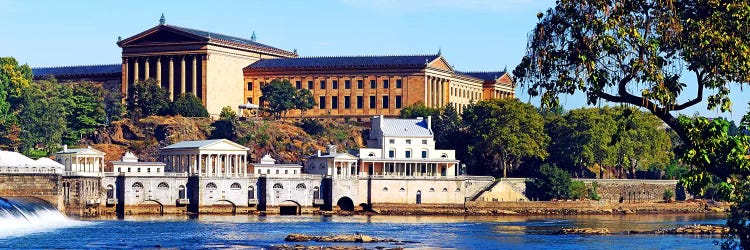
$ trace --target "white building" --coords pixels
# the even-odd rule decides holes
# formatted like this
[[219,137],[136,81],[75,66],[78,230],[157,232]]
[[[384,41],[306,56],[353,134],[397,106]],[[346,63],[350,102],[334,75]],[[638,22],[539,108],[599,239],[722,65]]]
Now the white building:
[[264,174],[270,177],[299,177],[301,173],[302,166],[295,164],[276,164],[274,159],[269,155],[267,154],[262,157],[259,163],[252,164],[255,174],[259,175]]
[[34,160],[16,152],[8,151],[0,151],[0,173],[10,174],[19,173],[38,173],[61,174],[63,173],[63,165],[58,163],[51,159],[44,157]]
[[308,174],[321,175],[328,175],[334,178],[350,178],[358,176],[357,169],[358,169],[357,164],[358,159],[357,157],[347,153],[338,153],[335,145],[329,145],[327,154],[322,154],[319,150],[317,154],[307,158],[307,166],[306,171]]
[[67,145],[63,145],[63,150],[55,154],[56,161],[64,166],[65,175],[78,176],[103,176],[105,163],[104,164],[105,153],[101,151],[94,149],[89,146],[84,148],[80,148],[68,149]]
[[164,174],[165,163],[159,162],[139,162],[137,157],[130,152],[126,152],[121,161],[112,161],[114,172],[117,173],[126,175],[149,176],[163,176]]
[[217,139],[213,140],[189,141],[179,142],[160,149],[160,160],[166,163],[166,172],[185,173],[208,177],[232,177],[247,176],[247,154],[249,148],[225,139]]
[[459,162],[455,157],[455,150],[441,150],[435,149],[434,135],[431,125],[431,117],[412,119],[405,119],[385,118],[381,115],[373,118],[369,137],[367,141],[368,148],[363,148],[358,151],[361,163],[360,175],[415,176],[456,177]]

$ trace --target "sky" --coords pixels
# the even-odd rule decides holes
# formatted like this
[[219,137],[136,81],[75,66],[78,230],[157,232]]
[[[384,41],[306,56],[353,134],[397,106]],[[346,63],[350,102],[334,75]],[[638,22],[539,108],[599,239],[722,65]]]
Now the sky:
[[[157,25],[162,12],[168,24],[247,38],[255,31],[258,42],[290,51],[296,49],[301,56],[404,55],[441,53],[455,69],[463,71],[512,71],[524,55],[528,36],[537,21],[536,14],[554,6],[554,0],[337,0],[215,1],[51,1],[0,0],[0,23],[4,23],[0,38],[0,56],[13,56],[20,62],[35,67],[107,64],[121,63],[121,49],[115,44],[119,36],[124,39]],[[688,115],[699,114],[711,117],[721,116],[738,121],[747,112],[748,94],[734,86],[732,96],[734,103],[731,114],[706,110],[706,101],[682,112]],[[584,95],[561,96],[561,102],[568,110],[586,105]],[[520,84],[516,92],[520,100],[538,105],[538,99],[530,99]],[[686,77],[688,96],[694,95],[694,80]]]

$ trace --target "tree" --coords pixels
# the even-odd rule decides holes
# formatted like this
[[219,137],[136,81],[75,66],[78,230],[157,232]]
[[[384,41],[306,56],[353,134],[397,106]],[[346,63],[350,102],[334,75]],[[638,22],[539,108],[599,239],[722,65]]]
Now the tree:
[[166,115],[171,113],[169,98],[169,93],[164,89],[159,86],[158,82],[153,79],[148,79],[147,81],[133,83],[128,92],[127,103],[128,116],[133,119],[141,119],[139,118],[155,115]]
[[407,118],[411,119],[419,117],[424,117],[431,116],[436,118],[441,114],[441,109],[437,108],[428,107],[421,101],[414,104],[407,106],[403,107],[400,111],[399,118]]
[[526,158],[546,158],[548,154],[546,150],[549,138],[544,132],[543,125],[543,119],[533,106],[521,102],[516,99],[493,99],[483,101],[469,106],[464,110],[462,119],[466,126],[467,132],[471,139],[468,150],[470,156],[469,163],[478,168],[479,172],[496,175],[500,172],[503,177],[507,177],[508,169],[513,170],[520,165],[521,161]]
[[529,185],[529,196],[543,200],[560,199],[568,198],[571,184],[571,178],[569,173],[562,169],[554,165],[547,164],[543,164],[536,173],[534,178]]
[[301,110],[300,111],[300,117],[301,119],[306,111],[315,107],[316,103],[311,91],[307,89],[300,89],[296,91],[296,95],[294,99],[294,103],[295,109]]
[[[750,34],[747,30],[750,22],[750,1],[667,1],[645,0],[579,1],[558,1],[554,8],[538,14],[539,22],[530,35],[527,53],[513,72],[518,82],[527,87],[530,95],[541,96],[542,104],[555,106],[559,103],[557,94],[572,94],[580,90],[587,95],[589,104],[597,103],[600,99],[617,103],[625,103],[647,109],[670,127],[684,142],[681,150],[684,161],[695,166],[692,182],[717,174],[733,191],[737,220],[744,223],[750,216],[741,209],[750,205],[740,188],[748,179],[748,175],[739,166],[746,166],[748,148],[743,135],[731,137],[725,134],[729,125],[719,119],[711,121],[701,118],[676,117],[672,112],[686,109],[703,101],[705,89],[715,91],[707,99],[709,109],[729,110],[731,106],[729,83],[736,83],[744,87],[750,81]],[[730,236],[739,238],[741,247],[750,249],[750,226],[742,223],[730,223]],[[686,97],[684,78],[693,76],[698,87],[695,96]],[[722,160],[717,155],[725,157],[732,161]],[[640,89],[640,93],[634,93],[632,89]],[[718,162],[733,164],[721,166]],[[677,100],[689,100],[681,103]]]
[[106,122],[108,124],[112,122],[117,121],[123,118],[123,114],[125,111],[125,107],[122,102],[122,92],[118,89],[113,90],[104,90],[104,104],[106,116],[107,117]]
[[51,154],[58,146],[62,140],[64,133],[68,130],[66,122],[70,114],[70,108],[72,101],[60,97],[66,95],[60,92],[70,91],[69,87],[60,85],[55,82],[44,81],[39,83],[33,83],[23,90],[20,98],[22,109],[18,114],[19,122],[22,127],[19,150],[28,156],[37,156],[41,154],[38,150],[43,151],[45,156]]
[[61,90],[56,97],[63,99],[62,101],[68,105],[69,113],[66,119],[67,129],[64,142],[67,144],[76,144],[83,136],[88,135],[100,127],[104,126],[107,121],[107,116],[105,106],[104,90],[100,85],[88,82],[78,83],[60,84],[56,82],[51,82],[60,86]]
[[274,79],[269,83],[261,87],[262,96],[260,98],[263,108],[276,119],[278,119],[291,109],[295,108],[297,92],[290,82],[287,80],[282,80]]
[[206,109],[203,105],[200,99],[191,93],[184,93],[179,95],[177,99],[171,104],[171,113],[181,115],[185,117],[208,117],[209,115]]
[[237,113],[229,106],[227,106],[223,108],[222,109],[219,116],[221,120],[235,120],[237,116]]
[[0,57],[0,149],[10,150],[18,148],[20,141],[21,128],[17,116],[22,107],[21,100],[22,92],[31,85],[32,75],[31,68],[27,65],[19,65],[17,61],[12,57]]

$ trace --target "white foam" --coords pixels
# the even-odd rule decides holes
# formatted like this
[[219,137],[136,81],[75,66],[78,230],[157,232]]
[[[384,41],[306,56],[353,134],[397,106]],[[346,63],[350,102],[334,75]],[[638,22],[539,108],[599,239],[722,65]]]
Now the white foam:
[[7,211],[0,210],[0,238],[16,237],[29,234],[53,231],[58,229],[88,225],[93,224],[93,222],[87,222],[69,219],[58,211],[51,209],[41,209],[31,213],[26,213],[22,212],[22,216],[10,213]]

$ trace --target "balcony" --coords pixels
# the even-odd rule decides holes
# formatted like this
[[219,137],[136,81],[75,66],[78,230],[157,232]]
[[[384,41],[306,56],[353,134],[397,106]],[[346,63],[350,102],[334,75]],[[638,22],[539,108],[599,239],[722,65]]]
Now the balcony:
[[324,203],[325,203],[323,199],[314,199],[313,201],[313,205],[324,205]]
[[98,199],[90,199],[86,201],[86,205],[96,205],[100,204],[100,200]]
[[106,200],[106,204],[109,205],[114,205],[118,204],[118,200],[117,199],[109,198]]
[[177,204],[180,205],[186,205],[190,204],[190,200],[188,199],[177,199]]
[[258,203],[258,199],[248,199],[248,205],[257,205]]

